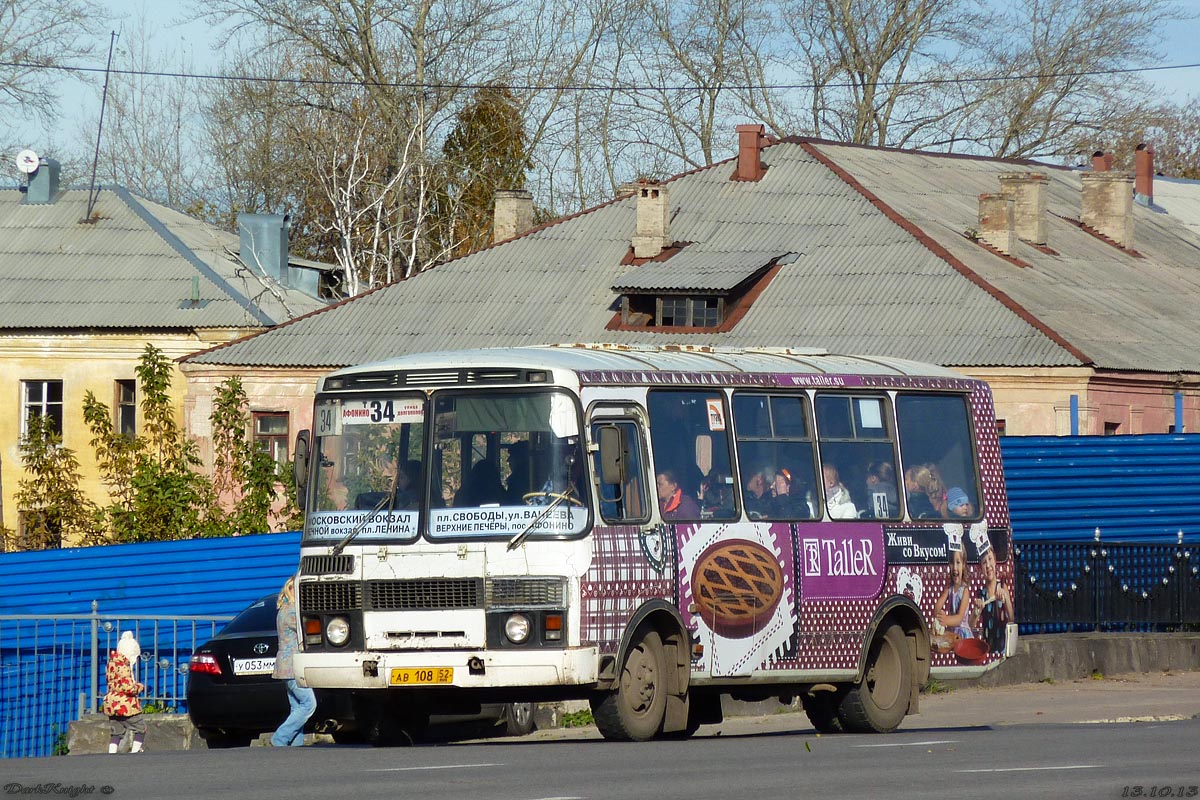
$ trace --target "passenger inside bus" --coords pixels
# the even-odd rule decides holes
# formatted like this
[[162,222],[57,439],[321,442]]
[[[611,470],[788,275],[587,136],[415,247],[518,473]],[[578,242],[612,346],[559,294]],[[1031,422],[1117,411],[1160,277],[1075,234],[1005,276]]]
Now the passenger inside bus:
[[908,497],[909,513],[914,518],[947,518],[946,499],[947,490],[937,467],[930,462],[909,468],[905,473],[905,486]]
[[507,449],[509,471],[504,501],[506,505],[520,505],[524,503],[525,496],[534,490],[531,468],[530,448],[528,440],[513,442]]
[[809,519],[814,515],[804,496],[803,488],[794,486],[793,476],[790,470],[781,467],[776,472],[772,483],[770,509],[770,517],[780,519]]
[[771,514],[771,497],[769,493],[769,482],[766,476],[774,473],[774,469],[760,468],[753,472],[746,482],[744,494],[744,501],[748,517],[753,520],[769,518]]
[[858,516],[857,509],[846,487],[841,483],[837,466],[830,464],[825,464],[822,468],[824,482],[826,493],[826,502],[830,517],[834,519],[852,519]]
[[878,518],[895,518],[899,516],[898,490],[895,471],[891,462],[885,461],[873,461],[868,466],[865,480],[868,505],[871,516]]
[[975,516],[975,507],[964,490],[959,487],[951,487],[947,492],[947,508],[951,516],[966,518],[970,518]]
[[656,477],[657,494],[662,517],[666,520],[700,520],[700,509],[696,500],[689,494],[683,491],[676,473],[674,469],[668,468],[660,472]]
[[475,464],[465,478],[463,484],[455,495],[454,503],[455,507],[475,507],[487,505],[499,505],[505,499],[505,491],[496,467],[490,460],[484,459]]
[[731,519],[735,514],[735,503],[733,491],[733,478],[726,474],[713,469],[704,479],[701,483],[699,498],[702,517],[714,519]]

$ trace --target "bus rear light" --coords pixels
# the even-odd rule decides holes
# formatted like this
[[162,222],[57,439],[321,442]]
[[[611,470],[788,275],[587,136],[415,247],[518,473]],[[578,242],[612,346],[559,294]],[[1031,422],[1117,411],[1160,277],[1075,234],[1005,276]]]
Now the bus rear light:
[[547,614],[545,618],[545,626],[544,637],[546,641],[554,641],[561,640],[562,634],[563,619],[561,614],[554,613],[552,614]]
[[189,661],[189,672],[218,675],[222,675],[222,671],[214,656],[207,654],[194,654]]

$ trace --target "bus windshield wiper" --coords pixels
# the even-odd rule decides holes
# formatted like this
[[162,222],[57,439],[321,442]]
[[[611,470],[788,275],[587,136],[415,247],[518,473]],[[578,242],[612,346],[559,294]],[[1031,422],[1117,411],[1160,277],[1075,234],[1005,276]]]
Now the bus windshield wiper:
[[[508,542],[507,550],[511,551],[519,547],[537,525],[554,509],[568,499],[575,490],[574,484],[570,483],[562,493],[554,495],[554,500],[543,509],[522,531],[517,534]],[[571,520],[571,513],[570,504],[568,504],[568,526]]]
[[396,498],[396,492],[398,487],[399,465],[386,494],[363,520],[357,525],[330,550],[329,556],[338,556],[344,549],[365,527],[369,523],[376,519],[379,513],[387,505],[389,519],[393,511]]

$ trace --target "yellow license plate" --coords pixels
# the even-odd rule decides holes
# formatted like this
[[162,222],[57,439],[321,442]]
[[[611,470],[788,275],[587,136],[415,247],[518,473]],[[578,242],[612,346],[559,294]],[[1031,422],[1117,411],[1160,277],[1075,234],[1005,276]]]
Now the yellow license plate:
[[453,684],[454,669],[447,667],[439,667],[435,668],[395,668],[390,671],[390,685],[418,685],[441,684]]

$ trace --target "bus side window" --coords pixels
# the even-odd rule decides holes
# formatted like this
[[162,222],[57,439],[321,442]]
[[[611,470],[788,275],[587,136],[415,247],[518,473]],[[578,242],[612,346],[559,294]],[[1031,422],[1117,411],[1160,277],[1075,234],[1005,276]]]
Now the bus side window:
[[649,517],[646,479],[642,455],[642,438],[638,424],[628,420],[608,420],[592,424],[592,438],[599,446],[594,455],[594,466],[599,488],[600,512],[604,521],[622,523],[647,521]]
[[710,483],[718,487],[731,485],[732,463],[724,393],[716,390],[651,390],[648,394],[647,408],[650,419],[651,446],[656,473],[671,472],[680,490],[693,501],[684,505],[695,507],[679,519],[733,519],[739,514],[733,505],[709,506],[712,497],[706,496]]
[[[919,394],[899,394],[896,401],[896,410],[901,452],[904,466],[910,515],[915,518],[954,519],[979,519],[982,515],[982,500],[974,455],[970,416],[965,397],[957,395]],[[920,478],[930,474],[936,476],[937,489],[933,497],[929,496]],[[966,503],[952,509],[949,505],[951,497],[965,495]]]

